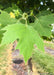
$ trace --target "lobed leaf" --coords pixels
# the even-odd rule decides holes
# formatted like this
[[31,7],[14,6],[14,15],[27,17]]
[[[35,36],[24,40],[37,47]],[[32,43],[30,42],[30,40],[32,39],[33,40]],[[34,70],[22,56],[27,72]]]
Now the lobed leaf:
[[54,14],[50,14],[44,15],[44,13],[42,17],[42,14],[39,14],[36,18],[35,22],[32,24],[30,24],[34,27],[35,31],[36,29],[37,31],[40,35],[41,36],[43,36],[50,37],[52,33],[51,30],[52,30],[52,26],[50,26],[53,22],[54,24]]
[[0,24],[1,24],[0,28],[1,28],[9,24],[12,24],[17,22],[17,20],[13,18],[11,18],[9,14],[7,12],[3,11],[0,10]]
[[19,40],[18,44],[16,48],[19,49],[20,49],[20,53],[23,54],[25,62],[27,62],[31,55],[34,48],[34,44],[36,44],[36,45],[40,50],[44,51],[44,46],[43,41],[39,36],[37,32],[37,31],[34,30],[32,26],[27,26],[26,28],[26,25],[22,24],[19,22],[19,23],[6,26],[6,27],[2,29],[7,31],[5,32],[3,37],[2,42],[1,44],[4,45],[2,44],[7,44],[13,42],[17,39],[19,39]]

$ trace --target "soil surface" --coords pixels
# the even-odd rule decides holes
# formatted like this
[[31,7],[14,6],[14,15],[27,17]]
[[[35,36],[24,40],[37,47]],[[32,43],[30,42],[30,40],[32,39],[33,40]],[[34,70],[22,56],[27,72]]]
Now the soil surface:
[[50,47],[45,47],[45,51],[50,54],[53,55],[54,55],[54,49],[48,48]]
[[29,74],[30,75],[32,75],[32,71],[30,70],[28,65],[25,65],[25,64],[22,54],[21,56],[19,50],[16,50],[12,52],[13,62],[12,67],[13,65],[13,71],[17,72],[16,73],[16,75],[28,75],[28,69],[30,71]]
[[[13,66],[13,71],[16,72],[16,75],[32,75],[33,72],[32,71],[31,67],[32,67],[32,64],[30,63],[30,65],[25,65],[25,63],[22,55],[20,55],[20,53],[18,49],[17,50],[15,50],[12,52],[13,62],[12,66]],[[52,49],[48,47],[45,47],[45,50],[48,53],[54,55],[54,49]],[[29,64],[29,63],[28,63]],[[30,65],[31,65],[31,66]],[[29,74],[28,74],[29,73]]]

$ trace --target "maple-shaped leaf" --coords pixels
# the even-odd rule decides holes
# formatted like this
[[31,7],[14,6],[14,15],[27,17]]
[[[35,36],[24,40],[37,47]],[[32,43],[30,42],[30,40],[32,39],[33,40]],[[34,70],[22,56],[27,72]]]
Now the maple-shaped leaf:
[[1,24],[0,28],[1,28],[7,25],[8,24],[12,24],[17,22],[18,21],[14,18],[11,18],[11,17],[7,12],[0,10],[0,24]]
[[34,44],[36,44],[36,45],[40,50],[44,51],[44,46],[43,41],[39,36],[37,32],[37,31],[34,30],[32,26],[28,26],[27,24],[27,26],[19,22],[20,23],[10,25],[5,27],[6,28],[2,29],[7,31],[5,32],[3,37],[2,42],[1,44],[4,45],[2,44],[7,44],[13,42],[17,39],[19,39],[17,47],[17,49],[20,49],[20,53],[23,54],[25,62],[27,62],[27,61],[30,57],[34,48]]
[[41,37],[42,36],[50,37],[52,33],[51,31],[52,27],[50,26],[53,22],[54,24],[54,14],[44,15],[44,13],[42,17],[42,14],[41,14],[37,16],[36,15],[36,19],[34,23],[32,24],[31,25],[35,28],[33,29],[37,30]]

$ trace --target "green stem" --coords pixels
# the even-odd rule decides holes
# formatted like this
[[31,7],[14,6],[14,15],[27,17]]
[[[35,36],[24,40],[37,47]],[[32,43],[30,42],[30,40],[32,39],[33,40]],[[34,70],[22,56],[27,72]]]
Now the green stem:
[[25,20],[26,22],[26,28],[27,26],[27,19]]
[[19,18],[17,22],[18,22],[23,19],[21,18]]

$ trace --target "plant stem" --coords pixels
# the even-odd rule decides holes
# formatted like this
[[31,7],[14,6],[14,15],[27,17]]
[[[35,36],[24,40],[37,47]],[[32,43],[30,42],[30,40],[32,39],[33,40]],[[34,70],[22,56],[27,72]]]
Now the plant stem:
[[21,18],[19,18],[17,22],[18,22],[23,19]]
[[27,26],[27,19],[25,20],[26,22],[26,28]]

